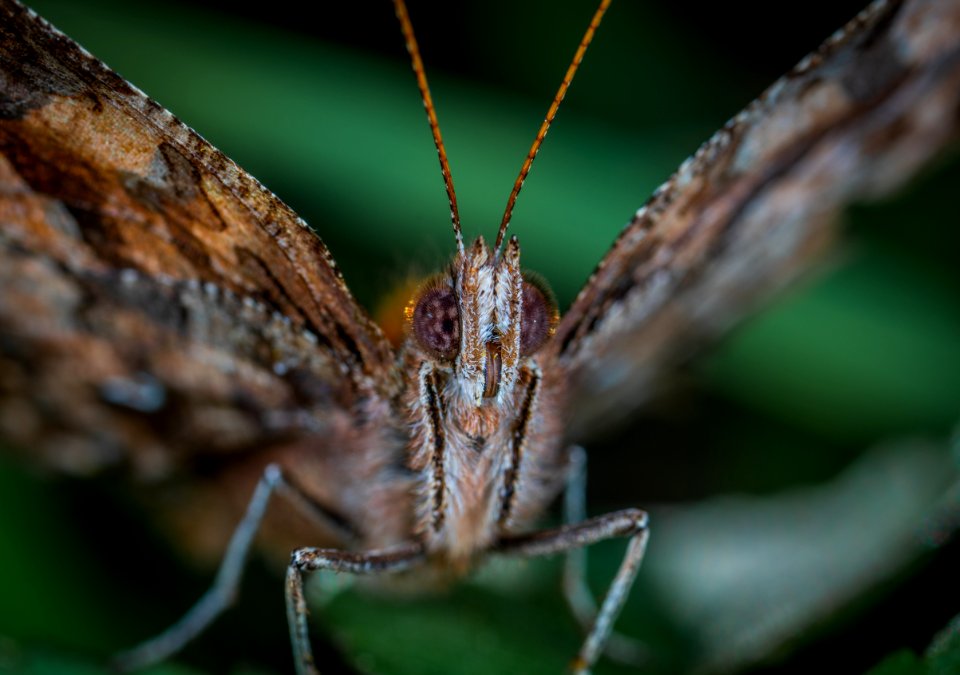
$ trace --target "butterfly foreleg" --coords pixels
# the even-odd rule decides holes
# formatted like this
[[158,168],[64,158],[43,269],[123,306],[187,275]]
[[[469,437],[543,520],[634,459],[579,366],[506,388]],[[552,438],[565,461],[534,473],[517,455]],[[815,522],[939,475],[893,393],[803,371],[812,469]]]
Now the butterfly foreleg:
[[586,675],[604,647],[610,635],[614,623],[623,605],[643,559],[649,535],[647,514],[639,509],[626,509],[554,529],[502,538],[495,547],[496,552],[529,557],[556,554],[586,547],[611,538],[629,537],[627,549],[619,568],[593,620],[586,637],[572,665],[573,672],[579,675]]
[[317,671],[309,639],[308,624],[308,611],[304,588],[304,574],[319,570],[327,570],[358,575],[370,575],[396,573],[413,568],[424,562],[425,554],[423,545],[416,543],[381,551],[351,552],[334,549],[303,548],[293,552],[286,579],[286,598],[287,614],[297,675],[316,675]]
[[[596,616],[596,602],[586,582],[586,548],[576,547],[568,550],[565,556],[563,575],[563,593],[573,615],[582,626],[589,627]],[[574,446],[571,450],[564,496],[564,524],[569,525],[586,520],[586,453],[582,447]]]
[[251,545],[261,523],[272,495],[281,487],[287,486],[279,466],[272,464],[266,468],[256,487],[242,519],[233,533],[213,584],[207,591],[179,621],[158,635],[116,656],[114,660],[114,666],[123,672],[142,669],[163,661],[179,651],[189,642],[206,629],[221,613],[232,605],[235,600]]
[[[587,548],[575,547],[566,551],[563,574],[563,593],[572,614],[585,631],[589,630],[597,616],[597,603],[587,583]],[[564,495],[564,523],[570,525],[586,521],[587,454],[582,447],[574,445],[571,449]],[[620,662],[638,664],[646,660],[648,653],[646,646],[640,641],[612,630],[604,645],[604,652],[606,656]]]

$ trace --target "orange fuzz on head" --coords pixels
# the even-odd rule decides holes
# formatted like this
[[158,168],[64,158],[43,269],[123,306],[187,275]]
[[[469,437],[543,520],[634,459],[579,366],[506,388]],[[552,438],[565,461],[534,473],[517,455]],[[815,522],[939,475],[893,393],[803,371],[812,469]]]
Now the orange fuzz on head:
[[408,325],[409,321],[408,312],[410,306],[424,282],[422,276],[410,274],[392,286],[390,290],[377,301],[374,312],[374,319],[386,337],[394,348],[398,348],[403,342],[408,333]]

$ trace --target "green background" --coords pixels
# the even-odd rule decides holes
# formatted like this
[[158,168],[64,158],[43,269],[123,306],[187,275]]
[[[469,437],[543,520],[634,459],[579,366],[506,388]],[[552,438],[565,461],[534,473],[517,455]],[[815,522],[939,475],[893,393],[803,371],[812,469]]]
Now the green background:
[[[727,635],[744,635],[796,600],[829,569],[831,602],[789,625],[788,634],[762,638],[761,656],[740,659],[771,672],[806,672],[819,662],[859,673],[899,648],[920,651],[960,608],[960,593],[950,574],[958,561],[947,493],[957,474],[949,440],[960,399],[960,278],[955,191],[958,163],[944,161],[896,200],[852,209],[843,246],[831,266],[683,369],[672,391],[619,430],[599,430],[591,445],[590,513],[632,505],[650,507],[655,521],[650,559],[619,625],[648,643],[652,656],[646,672],[680,672],[716,662],[724,653],[714,627],[734,626]],[[389,4],[343,3],[349,7],[319,7],[324,19],[308,21],[295,3],[199,10],[185,5],[35,2],[45,16],[205,136],[294,207],[323,236],[360,300],[368,306],[406,274],[435,270],[452,251],[448,211],[430,136]],[[524,264],[546,276],[565,307],[618,232],[657,185],[722,123],[856,11],[857,6],[806,7],[787,25],[762,4],[717,7],[615,2],[526,184],[511,227],[522,243]],[[51,481],[0,457],[0,671],[97,672],[103,656],[167,626],[203,589],[210,576],[186,569],[126,503],[117,476],[89,482]],[[466,236],[493,237],[512,181],[593,7],[589,4],[487,2],[443,8],[411,7],[452,165]],[[491,571],[451,594],[416,602],[377,599],[350,592],[336,598],[316,621],[342,648],[327,647],[328,673],[348,667],[385,673],[560,672],[579,639],[557,590],[557,563],[549,561]],[[237,609],[184,655],[183,666],[211,672],[285,672],[289,669],[280,581],[255,566]],[[762,566],[755,574],[733,575],[713,598],[678,600],[677,579],[711,579],[712,534]],[[811,540],[790,539],[789,555],[763,547],[786,534],[754,514],[781,513]],[[833,562],[799,567],[792,580],[765,584],[761,576],[814,549]],[[611,543],[592,555],[592,583],[601,590],[623,546]],[[859,529],[863,537],[823,536],[833,521]],[[702,555],[707,568],[684,577],[683,563]],[[859,560],[865,551],[890,564],[878,572]],[[887,669],[922,667],[905,652]],[[758,588],[769,590],[754,608],[742,600]],[[606,661],[596,672],[626,672]]]

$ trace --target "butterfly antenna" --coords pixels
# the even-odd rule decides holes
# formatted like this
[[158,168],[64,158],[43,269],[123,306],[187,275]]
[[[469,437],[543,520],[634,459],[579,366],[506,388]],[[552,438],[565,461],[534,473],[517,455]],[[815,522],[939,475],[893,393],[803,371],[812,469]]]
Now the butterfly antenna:
[[591,21],[577,49],[571,63],[539,129],[536,137],[527,154],[508,200],[504,214],[498,232],[494,250],[499,251],[505,236],[517,198],[534,160],[574,76],[592,39],[604,15],[610,4],[611,0],[602,0]]
[[444,182],[451,212],[451,218],[456,239],[458,252],[463,253],[464,249],[459,212],[448,159],[443,142],[435,109],[430,92],[418,46],[404,0],[394,0],[395,11],[405,39],[406,47],[411,58],[412,65],[437,150]]

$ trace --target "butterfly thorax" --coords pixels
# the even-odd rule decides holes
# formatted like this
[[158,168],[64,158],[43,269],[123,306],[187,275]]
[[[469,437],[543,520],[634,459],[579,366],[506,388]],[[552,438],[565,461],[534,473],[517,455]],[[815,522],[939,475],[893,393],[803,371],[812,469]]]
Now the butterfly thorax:
[[499,536],[521,528],[554,497],[554,486],[529,494],[543,505],[520,504],[520,483],[535,474],[543,456],[554,462],[560,438],[550,417],[556,414],[554,406],[543,406],[543,378],[532,354],[550,337],[557,312],[549,294],[519,270],[519,244],[513,238],[499,255],[494,253],[479,239],[456,257],[449,270],[425,283],[408,308],[409,335],[402,357],[406,385],[402,405],[409,432],[408,465],[417,475],[415,529],[432,554],[461,563],[488,548]]

